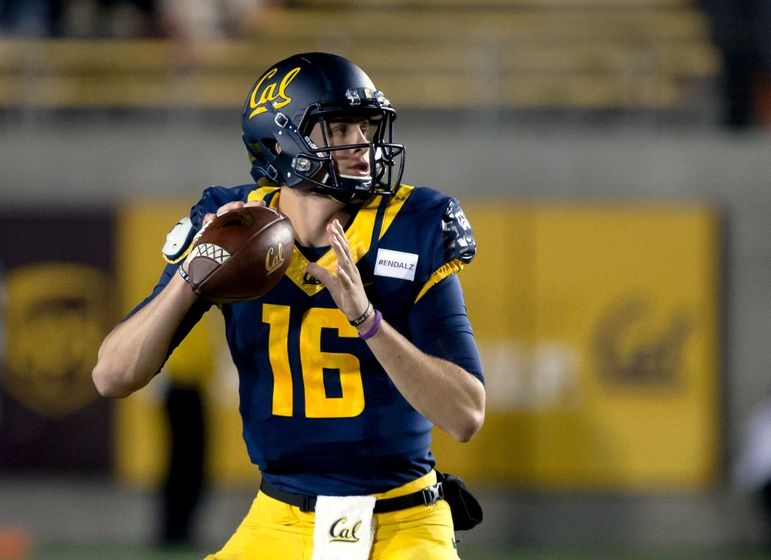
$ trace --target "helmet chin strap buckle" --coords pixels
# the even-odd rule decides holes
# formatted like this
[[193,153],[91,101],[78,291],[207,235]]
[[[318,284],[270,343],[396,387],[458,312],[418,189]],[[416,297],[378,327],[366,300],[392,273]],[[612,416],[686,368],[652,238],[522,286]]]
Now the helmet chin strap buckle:
[[275,182],[278,182],[279,178],[279,174],[277,169],[272,165],[269,165],[265,170],[266,176],[271,180]]

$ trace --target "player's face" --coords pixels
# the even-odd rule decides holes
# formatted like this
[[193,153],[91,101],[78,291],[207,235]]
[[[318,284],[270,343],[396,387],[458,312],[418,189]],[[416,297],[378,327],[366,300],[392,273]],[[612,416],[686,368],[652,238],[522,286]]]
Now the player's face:
[[377,130],[377,124],[369,119],[358,117],[338,118],[325,122],[326,134],[322,134],[322,126],[319,122],[315,124],[309,136],[316,145],[322,147],[327,146],[331,147],[355,145],[349,149],[331,151],[332,157],[341,176],[355,178],[366,177],[370,175],[370,155],[369,144],[372,140]]

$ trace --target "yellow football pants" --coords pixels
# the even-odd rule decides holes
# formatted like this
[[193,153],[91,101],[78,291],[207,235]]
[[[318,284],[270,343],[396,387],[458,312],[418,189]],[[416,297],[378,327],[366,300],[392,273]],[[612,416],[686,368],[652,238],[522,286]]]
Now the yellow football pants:
[[[311,560],[313,548],[314,512],[305,513],[295,506],[291,506],[259,493],[246,516],[234,534],[218,553],[207,556],[204,560]],[[375,533],[369,560],[459,560],[455,547],[451,513],[447,502],[441,500],[431,506],[419,506],[394,512],[374,514]],[[432,471],[427,475],[405,485],[382,494],[376,494],[376,498],[391,498],[411,493],[436,483],[436,473]]]

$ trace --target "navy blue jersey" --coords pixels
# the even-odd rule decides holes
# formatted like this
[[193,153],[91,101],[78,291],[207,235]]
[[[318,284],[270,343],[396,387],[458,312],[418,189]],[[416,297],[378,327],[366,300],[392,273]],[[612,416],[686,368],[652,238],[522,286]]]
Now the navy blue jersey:
[[[435,464],[430,449],[431,424],[406,401],[332,299],[327,289],[305,271],[311,253],[294,248],[285,277],[267,294],[253,301],[220,306],[225,317],[227,342],[239,375],[240,409],[243,421],[243,434],[251,460],[259,466],[265,479],[286,491],[309,494],[348,495],[382,492],[426,474]],[[473,258],[476,247],[471,229],[457,201],[429,188],[402,185],[393,197],[376,196],[356,212],[345,231],[369,298],[385,320],[425,352],[452,361],[482,380],[481,366],[455,273]],[[204,215],[233,200],[262,200],[277,208],[280,188],[250,185],[230,188],[211,187],[189,215],[195,228],[199,228]],[[210,305],[200,300],[185,318],[171,345],[178,343]],[[326,248],[315,261],[329,269],[337,263],[333,249]],[[169,264],[153,294],[161,290],[175,272],[177,264]]]

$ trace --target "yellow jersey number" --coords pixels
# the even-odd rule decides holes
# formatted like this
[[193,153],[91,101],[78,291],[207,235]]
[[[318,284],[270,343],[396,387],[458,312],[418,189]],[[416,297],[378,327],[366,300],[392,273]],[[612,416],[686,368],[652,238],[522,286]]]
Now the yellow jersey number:
[[[299,347],[305,403],[305,416],[309,418],[334,418],[353,417],[361,414],[364,408],[364,394],[359,359],[351,354],[320,351],[322,328],[332,328],[337,330],[340,337],[353,338],[358,336],[357,330],[349,324],[345,316],[337,309],[311,308],[302,320]],[[288,336],[289,330],[290,307],[264,303],[262,321],[269,325],[269,359],[274,377],[274,385],[272,411],[275,416],[293,416],[293,383],[289,362]],[[324,369],[339,371],[342,397],[328,397],[324,385]]]

